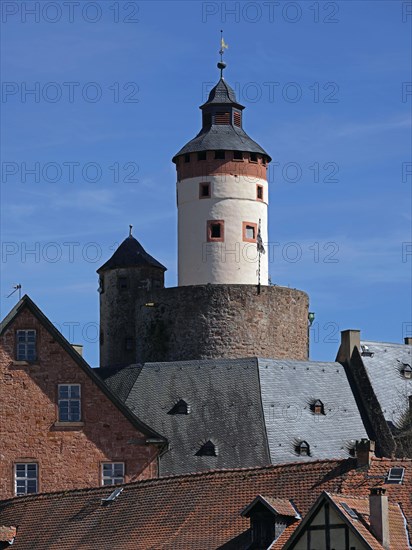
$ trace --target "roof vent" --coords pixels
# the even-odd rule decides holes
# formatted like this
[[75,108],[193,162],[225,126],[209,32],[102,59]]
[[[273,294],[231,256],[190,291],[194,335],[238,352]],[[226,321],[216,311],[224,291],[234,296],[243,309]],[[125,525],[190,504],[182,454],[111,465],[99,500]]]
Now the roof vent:
[[170,410],[167,414],[172,415],[176,415],[180,414],[181,415],[185,415],[189,414],[190,410],[189,405],[182,399],[180,399]]
[[361,346],[361,356],[365,356],[372,357],[374,356],[374,352],[370,351],[369,347],[367,345],[363,344]]
[[116,488],[107,498],[102,498],[101,501],[102,505],[106,505],[113,501],[121,494],[124,489],[123,487],[118,487],[120,488]]
[[388,484],[402,484],[402,483],[404,476],[404,468],[402,467],[391,467],[389,471],[386,478],[385,483]]
[[195,456],[217,456],[217,450],[215,445],[209,440],[207,442],[203,444],[199,450],[195,453]]

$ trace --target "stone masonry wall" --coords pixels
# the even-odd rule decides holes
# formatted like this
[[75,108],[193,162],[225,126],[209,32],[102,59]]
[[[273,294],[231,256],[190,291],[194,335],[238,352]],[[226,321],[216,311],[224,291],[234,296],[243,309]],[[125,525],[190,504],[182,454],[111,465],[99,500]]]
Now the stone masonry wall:
[[[1,338],[0,345],[0,499],[14,496],[14,463],[19,462],[34,462],[38,464],[39,474],[39,492],[46,492],[101,485],[101,462],[125,462],[125,481],[157,476],[157,461],[158,447],[145,444],[145,436],[137,430],[81,368],[27,309],[22,311]],[[59,383],[81,383],[82,416],[83,424],[76,426],[58,426],[57,391]],[[37,349],[38,359],[35,363],[15,362],[15,333],[16,329],[35,329],[37,333]]]
[[[308,359],[308,295],[301,291],[284,287],[270,286],[262,286],[259,294],[255,285],[200,285],[153,290],[150,294],[140,291],[136,296],[136,326],[137,362],[188,360],[211,358],[230,358],[254,356],[265,358],[285,358],[303,360]],[[155,305],[148,307],[148,302]]]

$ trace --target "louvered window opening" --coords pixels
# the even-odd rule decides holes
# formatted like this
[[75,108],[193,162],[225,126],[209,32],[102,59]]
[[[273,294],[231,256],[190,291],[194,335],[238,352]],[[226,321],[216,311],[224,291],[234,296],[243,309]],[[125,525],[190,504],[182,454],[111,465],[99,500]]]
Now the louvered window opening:
[[234,118],[234,125],[236,126],[241,127],[241,113],[237,111],[234,111],[233,120]]
[[215,124],[218,125],[229,125],[230,123],[230,113],[228,112],[219,112],[215,114]]

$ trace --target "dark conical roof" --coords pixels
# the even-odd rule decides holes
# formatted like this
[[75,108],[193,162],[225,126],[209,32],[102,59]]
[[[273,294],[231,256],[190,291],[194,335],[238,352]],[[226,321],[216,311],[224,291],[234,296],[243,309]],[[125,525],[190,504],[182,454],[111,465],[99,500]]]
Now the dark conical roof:
[[155,267],[166,271],[167,268],[146,252],[140,243],[131,235],[121,243],[110,259],[97,270],[98,273],[112,269],[121,268],[145,266]]
[[[174,155],[172,161],[177,163],[177,157],[184,154],[212,150],[228,150],[255,153],[265,155],[270,163],[271,158],[264,149],[247,135],[242,126],[235,126],[232,124],[217,124],[205,125],[205,123],[199,133]],[[210,92],[207,101],[200,107],[204,113],[212,113],[219,109],[219,105],[225,105],[225,109],[232,110],[243,110],[244,106],[237,102],[235,91],[225,82],[222,76],[218,82]]]
[[217,84],[212,89],[209,94],[207,102],[200,107],[202,108],[207,105],[212,104],[224,104],[228,103],[233,104],[242,109],[245,108],[237,102],[235,91],[227,84],[225,80],[221,77]]

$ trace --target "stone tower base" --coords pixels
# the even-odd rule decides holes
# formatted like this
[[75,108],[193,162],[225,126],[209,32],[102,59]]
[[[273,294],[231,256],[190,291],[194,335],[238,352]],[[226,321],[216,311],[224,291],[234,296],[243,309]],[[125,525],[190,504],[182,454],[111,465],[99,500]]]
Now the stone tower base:
[[265,358],[283,358],[303,360],[308,359],[308,296],[305,292],[284,287],[272,286],[262,286],[259,293],[256,285],[212,285],[211,284],[158,289],[147,292],[139,291],[136,297],[136,362],[143,362],[190,360],[212,358],[232,358],[254,356]]

